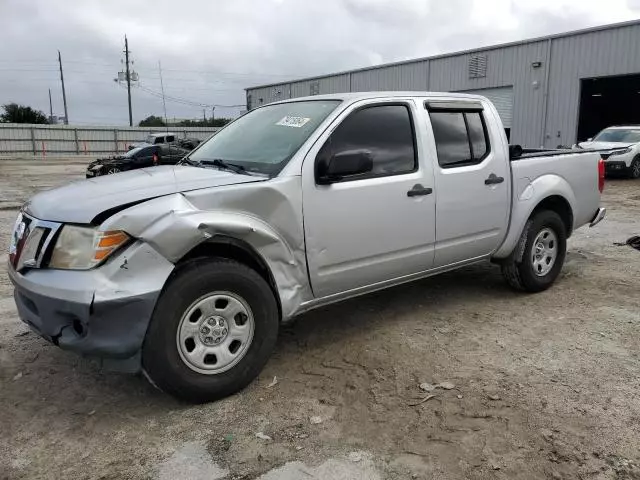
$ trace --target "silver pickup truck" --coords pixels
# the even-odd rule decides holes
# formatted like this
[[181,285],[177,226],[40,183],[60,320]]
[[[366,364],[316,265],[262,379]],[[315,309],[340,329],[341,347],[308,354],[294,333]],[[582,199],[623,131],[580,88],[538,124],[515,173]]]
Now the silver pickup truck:
[[160,166],[77,182],[38,194],[25,204],[15,224],[10,250],[10,274],[20,317],[37,333],[64,349],[102,358],[110,367],[143,372],[160,389],[187,400],[206,401],[231,394],[251,382],[266,363],[275,344],[280,324],[316,307],[489,259],[500,265],[509,284],[522,291],[537,292],[547,288],[557,279],[565,259],[567,239],[576,228],[601,221],[606,212],[599,206],[605,171],[600,153],[584,151],[522,153],[513,159],[496,108],[483,97],[458,94],[384,92],[318,96],[267,105],[247,113],[194,150],[178,166]]

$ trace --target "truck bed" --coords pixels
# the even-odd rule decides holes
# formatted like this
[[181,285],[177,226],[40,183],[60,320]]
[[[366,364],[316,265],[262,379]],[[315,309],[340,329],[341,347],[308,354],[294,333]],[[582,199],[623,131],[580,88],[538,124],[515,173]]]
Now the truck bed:
[[518,145],[509,145],[510,161],[512,162],[527,159],[543,157],[549,157],[574,154],[599,153],[605,159],[613,152],[617,150],[621,150],[621,148],[605,149],[596,150],[575,148],[576,149],[543,149],[523,148]]

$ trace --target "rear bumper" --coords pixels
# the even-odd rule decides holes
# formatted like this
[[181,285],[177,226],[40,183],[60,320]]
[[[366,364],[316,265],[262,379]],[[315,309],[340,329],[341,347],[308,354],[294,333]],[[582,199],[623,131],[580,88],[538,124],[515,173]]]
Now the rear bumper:
[[[20,318],[33,330],[49,341],[64,349],[81,354],[112,360],[126,360],[138,357],[158,296],[174,266],[146,244],[138,242],[104,265],[96,269],[87,271],[69,271],[45,269],[35,269],[17,272],[9,265],[9,276],[15,288],[14,296]],[[126,368],[131,371],[130,361]]]
[[591,227],[593,227],[599,223],[605,218],[606,214],[606,208],[598,208],[598,209],[596,213],[592,219],[589,225]]

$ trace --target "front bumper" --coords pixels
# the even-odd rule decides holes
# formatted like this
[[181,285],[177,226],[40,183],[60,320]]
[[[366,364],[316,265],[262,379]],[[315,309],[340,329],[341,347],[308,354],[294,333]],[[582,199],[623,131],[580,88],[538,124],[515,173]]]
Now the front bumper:
[[[46,269],[28,269],[18,273],[9,264],[9,276],[15,288],[14,296],[20,318],[44,338],[67,350],[104,359],[121,360],[137,358],[158,297],[174,266],[145,242],[137,242],[100,267],[86,271],[77,271]],[[130,361],[127,369],[131,370]]]
[[99,166],[101,167],[94,169],[91,165],[86,171],[86,178],[92,178],[98,176],[102,168],[102,166]]
[[614,161],[605,161],[605,172],[610,174],[615,173],[623,173],[627,171],[628,167],[625,161],[619,160]]

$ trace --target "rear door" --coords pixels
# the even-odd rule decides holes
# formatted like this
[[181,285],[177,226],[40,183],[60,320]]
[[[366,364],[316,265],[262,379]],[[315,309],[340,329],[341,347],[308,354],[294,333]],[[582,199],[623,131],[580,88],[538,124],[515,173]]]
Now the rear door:
[[[422,147],[426,129],[415,127],[424,122],[424,113],[410,100],[383,102],[378,100],[358,103],[346,109],[323,135],[305,158],[302,170],[304,225],[309,273],[315,297],[323,297],[379,283],[430,269],[433,263],[433,256],[435,208],[431,160],[425,157]],[[343,178],[338,182],[320,186],[316,180],[315,166],[319,159],[354,150],[368,151],[373,161],[373,170],[366,174]]]
[[141,168],[153,166],[155,165],[154,160],[154,154],[159,155],[159,146],[150,146],[142,149],[136,154],[135,159],[135,168]]
[[504,135],[496,128],[490,129],[489,125],[499,124],[499,119],[493,109],[487,108],[480,101],[457,101],[453,102],[426,102],[438,157],[435,163],[436,209],[436,228],[435,267],[440,267],[488,255],[496,250],[506,234],[510,210],[510,170]]
[[178,146],[172,144],[170,147],[170,154],[168,159],[166,163],[174,165],[187,155],[188,151]]
[[158,164],[174,164],[173,157],[174,159],[174,152],[170,144],[162,144],[157,147],[158,149],[159,156],[158,160]]

